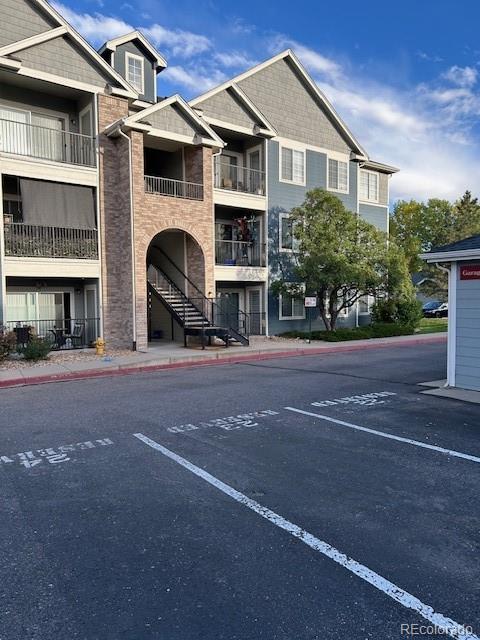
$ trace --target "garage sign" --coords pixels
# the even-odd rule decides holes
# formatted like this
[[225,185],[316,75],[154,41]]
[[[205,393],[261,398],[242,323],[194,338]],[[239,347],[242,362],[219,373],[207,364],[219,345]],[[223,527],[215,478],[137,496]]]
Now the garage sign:
[[460,267],[460,280],[480,280],[480,264],[473,264],[471,265],[464,265]]

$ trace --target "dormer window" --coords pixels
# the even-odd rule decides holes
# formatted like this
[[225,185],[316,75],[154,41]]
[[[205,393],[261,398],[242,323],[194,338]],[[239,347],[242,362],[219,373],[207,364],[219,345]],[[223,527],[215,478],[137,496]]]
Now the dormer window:
[[140,95],[144,94],[144,58],[140,56],[127,52],[126,53],[126,74],[128,82],[137,90]]

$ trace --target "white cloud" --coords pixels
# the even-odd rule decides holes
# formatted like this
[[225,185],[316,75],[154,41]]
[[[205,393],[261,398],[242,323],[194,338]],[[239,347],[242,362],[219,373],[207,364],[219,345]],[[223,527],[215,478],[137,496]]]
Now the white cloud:
[[443,75],[443,77],[453,83],[461,87],[472,87],[476,84],[478,75],[478,71],[474,68],[469,66],[463,67],[455,66],[451,66]]
[[246,54],[239,52],[233,51],[231,52],[217,52],[213,54],[215,60],[219,62],[223,66],[227,68],[248,68],[254,66],[258,62],[248,57]]
[[211,74],[200,73],[196,70],[188,69],[178,66],[170,66],[162,73],[161,80],[179,85],[196,95],[208,90],[226,80],[227,76],[218,70],[213,70]]
[[178,29],[172,30],[166,28],[159,24],[155,24],[148,28],[143,28],[142,30],[146,37],[152,40],[156,46],[168,49],[172,55],[187,58],[204,52],[211,48],[212,44],[206,36]]
[[61,3],[55,2],[53,6],[82,36],[94,44],[99,45],[107,40],[129,32],[133,30],[132,26],[120,19],[103,15],[99,13],[90,14],[86,13],[81,14],[77,13]]
[[340,64],[333,60],[302,44],[283,35],[277,35],[269,41],[268,47],[271,54],[275,54],[284,49],[289,48],[293,49],[298,56],[311,73],[318,73],[329,77],[336,78],[342,76],[342,68]]

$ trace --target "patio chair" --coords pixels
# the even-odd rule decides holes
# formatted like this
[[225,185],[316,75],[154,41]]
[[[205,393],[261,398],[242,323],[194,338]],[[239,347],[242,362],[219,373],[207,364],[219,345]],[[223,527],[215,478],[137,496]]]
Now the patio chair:
[[63,339],[64,337],[65,343],[69,338],[73,348],[75,348],[83,345],[84,341],[85,323],[74,323],[73,331],[69,334],[63,334]]

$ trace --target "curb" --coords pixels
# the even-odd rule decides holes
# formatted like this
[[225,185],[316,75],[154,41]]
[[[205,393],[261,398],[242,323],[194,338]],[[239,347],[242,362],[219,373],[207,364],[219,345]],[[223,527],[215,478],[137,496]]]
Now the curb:
[[419,338],[407,341],[391,343],[386,342],[378,343],[349,344],[345,346],[338,346],[315,348],[302,348],[232,356],[228,355],[200,359],[158,364],[133,366],[129,365],[121,365],[116,368],[97,370],[72,371],[67,373],[32,376],[27,379],[23,378],[0,381],[0,388],[9,388],[96,378],[112,377],[159,371],[164,370],[205,366],[210,366],[302,356],[316,355],[388,348],[413,346],[421,344],[438,344],[446,342],[446,336],[437,336],[429,338]]

